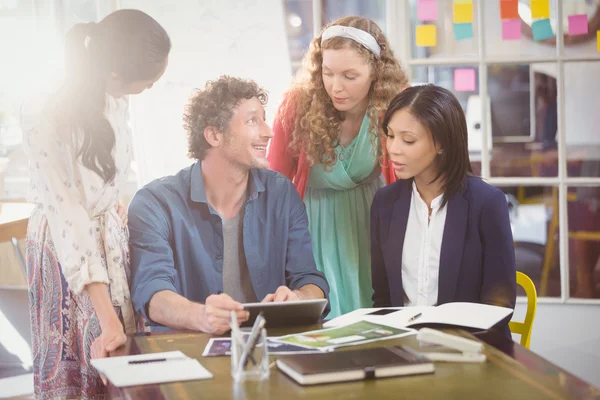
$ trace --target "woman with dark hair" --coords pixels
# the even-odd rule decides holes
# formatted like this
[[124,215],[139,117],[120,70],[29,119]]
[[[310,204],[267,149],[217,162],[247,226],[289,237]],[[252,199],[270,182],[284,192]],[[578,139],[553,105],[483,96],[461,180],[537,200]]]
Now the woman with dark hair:
[[99,398],[106,391],[97,372],[89,363],[89,358],[102,357],[126,342],[125,333],[135,333],[135,324],[128,286],[129,270],[128,236],[125,210],[118,202],[121,189],[126,180],[132,158],[131,134],[128,125],[128,95],[141,93],[159,79],[166,69],[171,43],[166,31],[147,14],[136,10],[118,10],[97,23],[77,24],[68,33],[66,39],[65,78],[61,87],[50,96],[25,106],[22,123],[25,147],[30,159],[30,188],[27,200],[38,205],[29,219],[27,242],[27,263],[32,327],[35,398]]
[[[378,190],[371,208],[371,228],[373,299],[375,307],[398,306],[429,306],[458,301],[491,304],[514,308],[516,293],[516,279],[514,249],[506,198],[503,192],[472,176],[468,150],[467,126],[464,113],[457,99],[450,91],[434,85],[426,85],[407,88],[392,100],[383,120],[387,153],[399,181]],[[504,333],[511,335],[505,325]]]

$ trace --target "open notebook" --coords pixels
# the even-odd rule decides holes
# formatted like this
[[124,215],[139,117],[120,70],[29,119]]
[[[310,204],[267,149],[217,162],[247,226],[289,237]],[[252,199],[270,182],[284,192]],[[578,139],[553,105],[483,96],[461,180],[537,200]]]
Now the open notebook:
[[209,379],[214,376],[200,364],[196,359],[188,357],[180,351],[170,351],[172,352],[153,353],[128,356],[92,359],[90,363],[116,387],[122,387],[192,380]]
[[348,324],[362,320],[398,328],[411,327],[427,324],[442,324],[487,330],[510,315],[514,309],[476,303],[455,302],[436,306],[423,307],[383,308],[361,308],[326,322],[323,326],[329,328]]

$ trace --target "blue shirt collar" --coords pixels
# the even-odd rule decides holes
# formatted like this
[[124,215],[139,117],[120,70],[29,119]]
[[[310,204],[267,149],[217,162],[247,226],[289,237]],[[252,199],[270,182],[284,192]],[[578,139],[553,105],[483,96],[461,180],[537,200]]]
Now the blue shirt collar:
[[[190,176],[190,199],[195,202],[208,204],[201,168],[201,161],[197,161],[193,166]],[[250,176],[248,192],[249,194],[248,201],[256,199],[259,193],[265,191],[265,187],[264,183],[258,174],[256,169],[250,169]]]

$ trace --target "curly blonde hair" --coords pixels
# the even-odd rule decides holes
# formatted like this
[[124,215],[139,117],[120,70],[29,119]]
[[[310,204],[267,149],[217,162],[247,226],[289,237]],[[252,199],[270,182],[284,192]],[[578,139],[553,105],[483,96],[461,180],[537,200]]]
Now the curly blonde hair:
[[[370,105],[367,111],[371,120],[370,131],[372,135],[372,142],[376,143],[381,131],[381,120],[390,102],[407,84],[408,80],[380,27],[374,22],[368,19],[356,16],[349,16],[337,20],[326,26],[317,37],[312,40],[308,51],[303,60],[303,65],[296,77],[296,82],[289,95],[293,97],[286,105],[295,108],[295,122],[287,121],[294,124],[290,148],[293,154],[298,155],[303,149],[306,153],[309,164],[321,163],[326,167],[332,167],[337,161],[336,148],[339,144],[340,126],[344,117],[343,113],[336,110],[324,86],[322,74],[323,50],[332,49],[352,48],[367,59],[372,68],[373,82],[369,91]],[[381,48],[380,58],[376,58],[373,53],[352,39],[340,37],[334,37],[321,44],[321,38],[324,30],[333,25],[349,26],[366,31],[374,37]],[[376,156],[381,157],[382,151],[379,145]]]

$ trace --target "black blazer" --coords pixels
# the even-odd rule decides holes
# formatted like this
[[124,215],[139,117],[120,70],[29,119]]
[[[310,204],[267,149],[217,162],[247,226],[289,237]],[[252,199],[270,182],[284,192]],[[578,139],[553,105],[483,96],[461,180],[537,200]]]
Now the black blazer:
[[[503,192],[479,178],[468,176],[464,190],[449,198],[441,248],[438,293],[438,304],[453,302],[476,302],[514,308],[516,297],[516,272],[514,247],[506,198]],[[405,297],[402,280],[402,254],[412,195],[412,180],[400,180],[379,190],[376,194],[371,209],[371,263],[374,294],[373,299],[374,307],[403,306]]]

